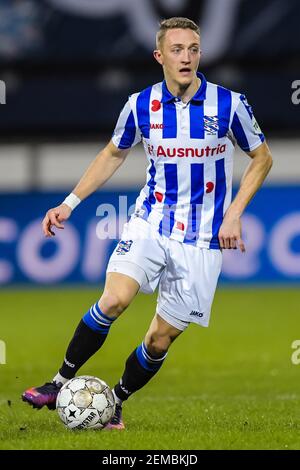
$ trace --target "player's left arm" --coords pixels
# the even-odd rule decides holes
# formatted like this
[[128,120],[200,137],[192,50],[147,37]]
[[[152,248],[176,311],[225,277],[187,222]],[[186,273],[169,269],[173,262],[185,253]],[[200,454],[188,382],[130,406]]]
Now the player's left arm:
[[254,150],[246,152],[252,160],[246,169],[243,175],[238,193],[226,212],[224,219],[219,231],[219,235],[220,247],[227,249],[239,247],[243,253],[245,250],[245,245],[242,239],[241,230],[241,217],[245,209],[262,184],[270,170],[272,165],[272,158],[270,150],[266,142],[264,142]]

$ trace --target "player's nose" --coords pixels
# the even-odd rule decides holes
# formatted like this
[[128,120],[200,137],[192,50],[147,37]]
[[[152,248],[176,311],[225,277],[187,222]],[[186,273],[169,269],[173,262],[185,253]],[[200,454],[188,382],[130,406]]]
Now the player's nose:
[[191,61],[190,53],[187,49],[187,51],[183,51],[183,56],[182,54],[181,62],[185,65],[190,63]]

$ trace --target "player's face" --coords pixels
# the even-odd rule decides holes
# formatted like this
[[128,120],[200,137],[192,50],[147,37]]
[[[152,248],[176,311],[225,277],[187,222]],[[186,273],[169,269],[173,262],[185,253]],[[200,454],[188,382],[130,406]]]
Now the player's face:
[[179,86],[184,88],[189,86],[195,78],[199,64],[201,51],[200,50],[200,39],[198,34],[194,31],[190,29],[172,29],[167,31],[163,40],[160,50],[154,51],[154,55],[156,59],[163,66],[165,78],[178,84]]

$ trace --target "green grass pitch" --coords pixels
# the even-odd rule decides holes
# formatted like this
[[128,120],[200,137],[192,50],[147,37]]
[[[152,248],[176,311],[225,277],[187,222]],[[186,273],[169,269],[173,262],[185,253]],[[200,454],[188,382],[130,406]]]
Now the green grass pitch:
[[[6,342],[6,364],[0,365],[0,449],[147,449],[300,449],[300,365],[291,364],[292,342],[300,337],[300,292],[296,290],[256,289],[233,290],[219,289],[215,297],[210,328],[203,328],[193,325],[173,344],[165,363],[155,378],[144,388],[131,397],[124,407],[125,431],[70,431],[64,428],[56,413],[46,410],[34,410],[20,400],[21,391],[30,386],[39,385],[52,378],[60,364],[72,333],[82,315],[99,296],[96,290],[40,290],[24,291],[4,290],[1,294],[0,340]],[[113,327],[103,348],[79,372],[98,376],[113,386],[119,378],[126,358],[141,341],[155,309],[155,296],[139,296]]]

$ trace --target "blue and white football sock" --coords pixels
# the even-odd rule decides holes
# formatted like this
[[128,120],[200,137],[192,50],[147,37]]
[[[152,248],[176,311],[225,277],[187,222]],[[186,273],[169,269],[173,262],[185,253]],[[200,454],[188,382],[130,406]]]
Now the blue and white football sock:
[[136,348],[128,358],[126,362],[125,369],[122,377],[118,383],[114,386],[114,393],[121,401],[127,400],[131,394],[142,388],[158,371],[162,365],[167,355],[167,351],[158,356],[152,356],[147,349],[144,342],[137,348]]
[[109,317],[102,312],[97,302],[90,309],[83,317],[83,321],[92,331],[103,333],[101,334],[107,335],[112,324],[116,317]]
[[83,317],[78,326],[68,347],[64,361],[59,371],[59,374],[66,379],[70,379],[74,377],[81,366],[93,355],[101,348],[109,332],[111,325],[116,318],[109,317],[102,312],[97,302],[95,303]]

